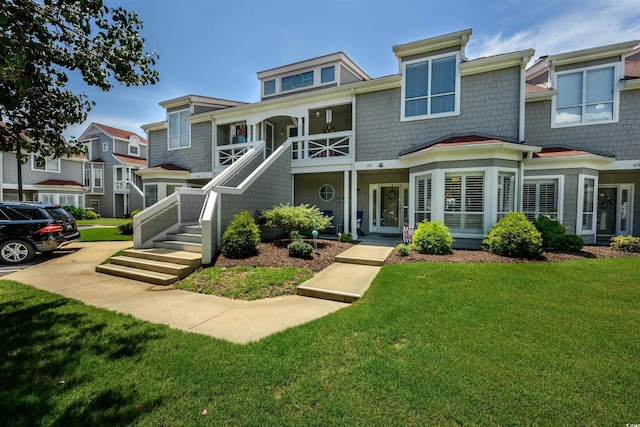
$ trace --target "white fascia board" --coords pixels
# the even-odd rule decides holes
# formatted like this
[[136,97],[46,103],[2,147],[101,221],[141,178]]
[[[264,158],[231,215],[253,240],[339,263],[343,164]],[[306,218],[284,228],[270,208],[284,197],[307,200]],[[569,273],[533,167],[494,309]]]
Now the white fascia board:
[[[402,161],[414,163],[414,159],[423,157],[436,158],[436,161],[466,159],[495,158],[513,160],[522,160],[522,153],[532,152],[535,153],[542,151],[542,147],[519,144],[499,142],[490,142],[492,143],[462,145],[443,147],[428,147],[422,150],[399,157]],[[486,157],[478,157],[484,153]]]
[[447,48],[457,46],[465,47],[473,30],[469,28],[464,30],[426,39],[393,46],[392,49],[396,57],[399,58]]
[[517,66],[524,68],[535,53],[535,49],[529,49],[527,50],[517,51],[515,52],[467,61],[460,64],[460,68],[461,76],[465,76],[482,73]]
[[44,190],[65,191],[70,191],[81,192],[83,193],[87,191],[85,187],[81,187],[73,185],[66,186],[64,185],[39,185],[35,184],[32,186],[34,190],[38,190],[40,191]]
[[600,59],[615,56],[624,55],[634,48],[640,42],[639,39],[625,42],[609,45],[592,48],[569,52],[553,55],[549,55],[547,61],[553,67],[570,64]]
[[401,75],[393,75],[377,79],[365,81],[314,91],[301,93],[239,106],[231,108],[197,114],[188,117],[187,121],[193,124],[213,120],[219,121],[226,120],[244,119],[248,115],[281,109],[294,107],[313,108],[313,104],[326,104],[334,101],[339,102],[344,99],[351,98],[353,93],[358,94],[400,87]]
[[137,170],[136,174],[140,176],[144,179],[157,179],[161,178],[176,179],[187,179],[190,173],[187,171],[163,171],[153,170],[149,171],[141,170]]
[[609,164],[602,168],[603,171],[624,170],[640,170],[640,159],[633,160],[617,160]]
[[631,90],[635,90],[640,89],[640,78],[636,78],[636,79],[629,80],[625,80],[622,87],[621,91]]
[[550,100],[554,97],[553,96],[557,95],[557,90],[553,89],[555,90],[551,90],[544,92],[529,93],[525,95],[525,102],[534,102],[541,101]]
[[213,176],[212,172],[197,172],[195,173],[189,173],[188,175],[188,179],[211,179]]
[[77,141],[89,141],[93,140],[98,139],[100,139],[95,137],[90,138],[86,138],[84,134],[92,133],[90,132],[92,129],[96,129],[101,133],[107,134],[106,133],[101,127],[100,127],[95,124],[97,123],[91,123],[85,130],[77,139]]
[[406,163],[400,160],[396,159],[386,159],[382,160],[360,161],[355,162],[355,170],[374,170],[397,169],[405,169],[408,167]]
[[163,122],[158,122],[147,124],[142,125],[141,128],[146,132],[168,129],[168,122],[166,121],[161,121]]
[[351,170],[351,162],[340,165],[332,164],[332,165],[302,166],[291,166],[291,173],[294,174],[322,173],[329,172],[341,172]]
[[586,155],[563,156],[548,158],[537,158],[529,160],[525,163],[525,170],[563,169],[578,168],[587,168],[599,170],[614,162],[615,159],[594,154],[584,154]]

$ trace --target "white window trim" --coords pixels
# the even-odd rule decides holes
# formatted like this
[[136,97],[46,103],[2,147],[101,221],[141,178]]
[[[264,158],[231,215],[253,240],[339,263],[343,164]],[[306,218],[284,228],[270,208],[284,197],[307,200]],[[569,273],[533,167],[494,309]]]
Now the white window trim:
[[[187,120],[187,126],[188,144],[185,146],[176,147],[171,149],[170,142],[171,138],[170,131],[170,116],[174,114],[179,114],[185,112],[191,113],[191,109],[189,107],[184,109],[168,112],[167,113],[167,151],[172,151],[191,148],[191,123]],[[186,134],[178,134],[181,136]]]
[[[460,114],[461,83],[460,64],[461,60],[460,52],[451,52],[443,54],[421,58],[403,62],[402,67],[401,98],[401,108],[400,121],[411,121],[456,116]],[[406,91],[406,67],[413,64],[436,60],[454,56],[456,59],[456,70],[455,83],[456,87],[455,94],[455,104],[454,111],[441,113],[421,115],[417,116],[405,117]],[[431,64],[429,70],[429,88],[431,83]]]
[[[332,201],[335,197],[335,193],[336,194],[334,186],[330,184],[322,184],[319,189],[318,192],[319,198],[324,202],[328,202]],[[322,194],[322,190],[324,187],[328,187],[332,189],[331,190],[332,194],[330,198],[326,199],[323,198]]]
[[[514,182],[514,189],[513,212],[519,211],[518,206],[519,201],[522,197],[521,190],[519,173],[518,169],[514,168],[509,168],[499,167],[495,169],[495,173],[493,177],[496,181],[491,185],[497,185],[494,192],[496,197],[498,196],[498,189],[497,187],[500,174],[514,174],[515,179]],[[498,216],[499,212],[496,204],[494,207],[495,212],[491,213],[495,215],[493,218],[494,223],[498,221]],[[497,198],[492,201],[497,203]]]
[[[36,168],[36,156],[32,154],[31,159],[31,167],[32,171],[38,172],[55,173],[61,173],[61,163],[60,158],[53,159],[47,158],[43,159],[45,160],[45,164],[44,169]],[[51,162],[57,162],[57,170],[48,170],[47,165]]]
[[[572,69],[559,72],[552,71],[552,87],[558,90],[557,81],[557,77],[567,74],[571,74],[581,72],[585,75],[588,71],[614,67],[614,83],[613,90],[614,94],[613,101],[613,118],[610,120],[606,120],[572,123],[560,124],[556,123],[556,107],[557,95],[552,96],[551,115],[551,128],[564,128],[619,123],[619,104],[621,85],[620,81],[623,77],[622,68],[619,63],[609,63],[594,66]],[[583,80],[583,89],[584,87],[584,78]]]
[[[616,184],[608,184],[596,185],[596,204],[597,201],[599,189],[607,188],[612,189],[616,189],[617,196],[616,217],[616,235],[633,235],[634,229],[633,225],[634,199],[633,195],[635,194],[635,184],[631,183],[620,183]],[[629,201],[627,221],[627,231],[623,232],[620,229],[621,212],[620,211],[620,202],[621,192],[626,189],[629,193]],[[598,234],[597,227],[595,233]],[[597,226],[597,217],[596,219],[596,228]],[[595,216],[598,212],[596,209]]]
[[[578,177],[578,194],[577,207],[576,230],[576,235],[596,235],[596,225],[598,190],[598,176],[580,174]],[[594,181],[593,187],[594,191],[592,211],[592,220],[591,229],[585,230],[582,229],[582,222],[584,211],[583,207],[584,199],[584,187],[585,179],[593,179]]]
[[434,175],[432,171],[424,171],[410,174],[409,187],[409,199],[408,203],[409,215],[408,214],[410,228],[416,226],[415,218],[416,214],[416,198],[417,188],[416,181],[419,179],[424,179],[428,178],[431,179],[431,197],[429,201],[429,209],[426,211],[420,211],[420,213],[428,213],[431,219],[433,219],[434,181]]
[[[261,81],[260,86],[261,98],[269,98],[283,94],[291,94],[299,92],[297,91],[313,88],[330,86],[338,83],[341,69],[340,63],[328,63],[300,70],[290,73],[273,76]],[[282,79],[288,77],[299,74],[303,74],[310,71],[313,71],[313,84],[308,86],[282,91]],[[321,69],[335,66],[334,76],[334,80],[329,82],[321,83]],[[275,79],[275,92],[267,95],[264,92],[264,83]]]
[[102,152],[108,152],[109,150],[109,142],[107,141],[103,141],[102,144]]
[[[104,187],[104,174],[105,176],[103,169],[99,168],[96,168],[92,169],[92,175],[91,180],[92,188],[96,188],[103,189]],[[101,185],[100,186],[96,185],[95,186],[97,172],[99,172],[101,176],[100,177],[100,181]]]
[[558,198],[557,203],[558,204],[557,211],[557,218],[559,222],[564,223],[564,215],[563,211],[564,203],[564,195],[565,175],[555,175],[533,176],[529,176],[525,175],[523,179],[522,184],[519,188],[520,196],[520,211],[525,212],[522,206],[523,196],[523,188],[524,184],[528,181],[544,181],[557,180],[558,189],[557,190],[558,194],[557,195]]

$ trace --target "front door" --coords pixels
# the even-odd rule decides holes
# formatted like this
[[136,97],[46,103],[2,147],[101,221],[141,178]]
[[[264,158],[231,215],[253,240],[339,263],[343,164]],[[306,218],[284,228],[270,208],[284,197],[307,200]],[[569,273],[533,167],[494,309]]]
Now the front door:
[[605,236],[628,235],[632,233],[631,227],[632,197],[633,191],[632,184],[602,185],[598,189],[597,234]]
[[407,209],[405,205],[407,183],[394,183],[390,184],[372,184],[370,187],[370,211],[369,215],[370,221],[369,227],[370,231],[380,233],[398,234],[402,233],[402,227],[406,225]]

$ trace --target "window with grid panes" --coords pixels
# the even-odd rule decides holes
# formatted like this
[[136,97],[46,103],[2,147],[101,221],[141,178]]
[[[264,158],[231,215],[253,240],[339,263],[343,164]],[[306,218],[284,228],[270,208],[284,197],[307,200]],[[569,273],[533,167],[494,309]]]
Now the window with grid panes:
[[515,210],[515,173],[500,172],[498,176],[497,206],[497,219],[500,220],[508,213]]
[[416,177],[415,186],[416,186],[414,216],[415,224],[424,221],[431,221],[431,203],[432,181],[431,176]]
[[541,181],[529,180],[525,180],[523,187],[523,212],[528,219],[533,219],[538,217],[542,214],[552,219],[557,219],[558,202],[557,189],[557,180],[547,180]]
[[444,224],[453,232],[472,233],[474,234],[483,233],[484,225],[484,209],[483,202],[484,174],[480,173],[468,173],[464,174],[447,174],[445,177],[445,203]]
[[593,229],[593,225],[595,206],[594,199],[595,195],[595,191],[594,186],[595,180],[591,178],[585,178],[584,180],[583,191],[582,230],[588,231]]

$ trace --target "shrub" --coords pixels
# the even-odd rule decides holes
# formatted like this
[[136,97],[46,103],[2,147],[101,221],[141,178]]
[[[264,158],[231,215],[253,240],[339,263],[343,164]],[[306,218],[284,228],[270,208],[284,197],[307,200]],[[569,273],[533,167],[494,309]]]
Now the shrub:
[[99,216],[95,211],[91,210],[85,210],[83,215],[83,219],[92,220],[97,219]]
[[614,250],[626,252],[633,252],[635,253],[640,252],[640,237],[628,236],[619,236],[611,238],[610,249]]
[[296,231],[303,234],[306,233],[310,234],[314,227],[319,231],[324,230],[330,223],[332,217],[325,217],[317,207],[304,204],[297,206],[284,205],[282,204],[269,210],[264,211],[262,215],[267,226],[282,228],[287,235],[291,238],[291,232]]
[[532,223],[520,212],[510,212],[493,226],[482,242],[483,249],[495,254],[504,256],[521,258],[534,259],[540,256],[542,252],[542,238],[540,233]]
[[353,242],[353,237],[351,233],[347,232],[343,233],[342,232],[339,236],[339,241],[342,242],[349,243]]
[[295,241],[302,240],[306,237],[299,232],[300,231],[294,230],[289,235],[291,241]]
[[132,211],[130,217],[132,218],[137,214],[141,212],[141,210],[139,209],[135,209],[137,210]]
[[[551,242],[555,239],[560,236],[566,235],[567,230],[565,226],[558,221],[544,215],[541,215],[540,217],[533,220],[532,222],[536,229],[540,232],[542,239],[543,247],[552,248]],[[558,247],[553,249],[559,249]]]
[[85,211],[84,209],[68,205],[70,206],[64,206],[63,208],[68,212],[77,220],[85,219],[84,218]]
[[584,246],[584,242],[580,236],[574,235],[565,234],[563,235],[557,235],[552,238],[549,244],[549,248],[556,250],[573,253],[579,253]]
[[129,220],[128,222],[118,225],[117,229],[119,234],[124,235],[132,235],[133,233],[133,223]]
[[450,254],[453,240],[447,227],[442,222],[438,221],[428,222],[430,221],[424,221],[419,223],[413,234],[413,239],[412,243],[414,248],[421,254],[437,254],[441,255]]
[[403,256],[408,256],[410,252],[410,248],[407,244],[401,243],[396,246],[396,250],[399,256],[405,257]]
[[300,240],[296,240],[291,243],[287,246],[289,255],[290,257],[303,258],[309,258],[314,248],[310,244]]
[[221,250],[224,255],[229,258],[247,258],[257,253],[257,246],[260,242],[260,234],[259,229],[252,215],[247,211],[243,211],[235,216],[223,234],[221,244]]

